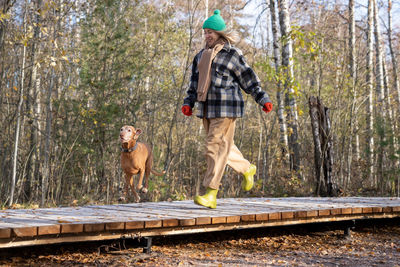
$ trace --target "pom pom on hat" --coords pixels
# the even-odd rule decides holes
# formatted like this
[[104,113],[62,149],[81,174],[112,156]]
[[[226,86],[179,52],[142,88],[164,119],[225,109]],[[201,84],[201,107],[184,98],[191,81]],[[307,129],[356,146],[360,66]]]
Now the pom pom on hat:
[[220,9],[219,11],[218,9],[214,11],[214,15],[210,16],[207,20],[206,19],[203,25],[203,29],[211,29],[217,31],[222,31],[226,29],[226,26],[224,21],[220,14]]

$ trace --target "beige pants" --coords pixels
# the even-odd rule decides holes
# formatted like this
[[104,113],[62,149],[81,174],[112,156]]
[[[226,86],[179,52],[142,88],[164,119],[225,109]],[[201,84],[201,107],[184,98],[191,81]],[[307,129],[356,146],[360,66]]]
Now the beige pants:
[[214,118],[212,119],[203,119],[203,124],[207,134],[206,143],[206,153],[207,169],[203,183],[203,187],[208,187],[214,189],[218,189],[223,175],[224,170],[227,164],[238,173],[242,174],[247,171],[250,166],[250,162],[244,158],[242,154],[234,143],[234,135],[236,118]]

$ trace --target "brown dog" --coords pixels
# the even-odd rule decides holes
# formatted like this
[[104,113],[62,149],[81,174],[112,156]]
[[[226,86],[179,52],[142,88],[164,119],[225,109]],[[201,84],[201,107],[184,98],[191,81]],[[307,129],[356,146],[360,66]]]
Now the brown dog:
[[[135,198],[136,202],[140,202],[140,198],[135,189],[134,183],[133,176],[139,173],[140,177],[137,184],[137,189],[142,191],[142,192],[146,193],[148,188],[148,183],[150,172],[161,177],[166,172],[164,171],[160,173],[152,170],[152,165],[153,157],[152,152],[149,146],[145,143],[137,142],[138,138],[142,132],[141,128],[136,130],[133,126],[124,125],[120,130],[121,154],[121,166],[125,174],[126,183],[125,184],[125,191],[127,198],[129,194],[129,186],[132,191]],[[145,187],[142,186],[144,175],[146,176],[145,183]]]

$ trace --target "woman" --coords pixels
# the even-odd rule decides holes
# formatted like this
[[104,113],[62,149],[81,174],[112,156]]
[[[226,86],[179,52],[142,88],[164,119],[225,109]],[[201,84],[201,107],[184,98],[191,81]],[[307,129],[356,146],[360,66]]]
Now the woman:
[[189,88],[182,109],[184,115],[191,116],[194,105],[198,101],[198,117],[203,119],[203,124],[207,134],[206,143],[206,150],[207,170],[204,178],[203,185],[206,189],[205,195],[195,196],[194,200],[196,204],[211,208],[216,208],[216,198],[226,163],[237,172],[243,175],[242,189],[248,192],[253,186],[256,167],[245,159],[234,143],[234,134],[236,118],[242,117],[244,112],[244,102],[240,88],[253,97],[266,113],[272,111],[272,104],[267,93],[261,90],[259,78],[246,62],[240,50],[231,45],[236,41],[232,34],[226,32],[226,24],[217,9],[212,16],[205,20],[203,26],[206,45],[194,58],[192,66],[192,74]]

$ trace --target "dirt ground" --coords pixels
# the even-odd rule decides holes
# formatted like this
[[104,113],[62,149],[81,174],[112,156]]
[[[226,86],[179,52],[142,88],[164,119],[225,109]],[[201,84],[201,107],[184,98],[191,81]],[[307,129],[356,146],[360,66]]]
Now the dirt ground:
[[344,236],[344,231],[335,226],[317,225],[299,227],[277,228],[270,228],[250,230],[230,231],[204,234],[154,238],[151,254],[143,253],[142,248],[131,248],[126,244],[126,249],[118,249],[119,243],[105,245],[97,243],[93,243],[26,248],[1,253],[0,266],[359,266],[400,266],[400,219],[389,221],[376,221],[364,223],[352,230],[351,237]]

